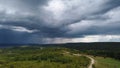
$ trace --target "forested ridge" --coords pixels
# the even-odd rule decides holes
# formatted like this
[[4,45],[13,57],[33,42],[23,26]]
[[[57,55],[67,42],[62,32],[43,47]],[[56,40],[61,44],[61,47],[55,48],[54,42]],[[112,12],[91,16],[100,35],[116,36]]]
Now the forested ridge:
[[69,43],[61,46],[72,49],[74,49],[78,50],[82,53],[90,54],[96,56],[109,57],[113,58],[118,59],[120,60],[120,43],[118,42],[102,42],[98,43]]

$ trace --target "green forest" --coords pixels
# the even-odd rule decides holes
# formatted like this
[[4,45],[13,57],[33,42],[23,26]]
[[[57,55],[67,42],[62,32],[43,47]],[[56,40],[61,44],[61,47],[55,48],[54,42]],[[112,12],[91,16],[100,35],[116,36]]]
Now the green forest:
[[69,54],[66,52],[71,50],[64,48],[50,47],[52,48],[48,47],[50,48],[46,47],[45,48],[41,47],[26,47],[22,46],[24,47],[20,47],[6,48],[1,48],[0,51],[0,68],[87,68],[88,64],[89,66],[90,60],[90,59],[84,56],[75,56],[71,54]]
[[[120,68],[120,48],[119,43],[70,43],[68,44],[54,44],[40,45],[36,44],[26,45],[16,46],[6,47],[0,48],[0,68],[86,68],[90,67],[90,63],[92,66],[92,68]],[[93,59],[94,63],[92,65],[91,62]]]
[[83,53],[95,56],[101,56],[105,58],[106,57],[110,57],[115,59],[120,60],[120,43],[118,42],[102,42],[98,43],[74,43],[61,45],[62,47],[66,47],[67,48],[79,50],[80,53]]

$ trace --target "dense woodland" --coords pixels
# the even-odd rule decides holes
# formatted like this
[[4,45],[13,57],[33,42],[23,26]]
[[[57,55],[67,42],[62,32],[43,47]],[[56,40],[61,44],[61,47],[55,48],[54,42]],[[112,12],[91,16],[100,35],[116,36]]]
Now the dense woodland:
[[116,42],[112,43],[114,42],[103,42],[105,43],[102,42],[100,43],[71,43],[63,45],[62,46],[67,48],[74,49],[78,50],[82,53],[90,54],[96,56],[109,57],[114,58],[120,60],[120,43],[118,42],[114,43]]
[[[60,44],[46,44],[42,45],[34,44],[25,44],[27,45],[37,47],[63,47],[73,49],[79,50],[79,52],[89,54],[96,56],[109,57],[113,58],[118,59],[120,60],[120,42],[98,42],[94,43],[74,43]],[[12,44],[11,46],[15,45],[13,46],[17,47],[17,46],[16,44]],[[9,43],[7,46],[6,44],[6,47],[9,46],[11,45]],[[24,44],[19,44],[18,46],[19,46]]]

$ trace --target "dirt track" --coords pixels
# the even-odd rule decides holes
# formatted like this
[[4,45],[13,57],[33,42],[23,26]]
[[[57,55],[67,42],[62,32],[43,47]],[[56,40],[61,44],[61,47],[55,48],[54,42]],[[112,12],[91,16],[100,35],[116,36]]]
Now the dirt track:
[[95,61],[92,57],[85,55],[78,54],[74,54],[72,55],[79,56],[84,56],[88,57],[91,61],[91,62],[88,67],[89,68],[94,68],[92,67],[95,62]]
[[87,57],[92,60],[91,61],[91,62],[89,66],[87,67],[90,68],[94,68],[92,67],[95,62],[95,61],[92,57],[88,56],[85,57]]

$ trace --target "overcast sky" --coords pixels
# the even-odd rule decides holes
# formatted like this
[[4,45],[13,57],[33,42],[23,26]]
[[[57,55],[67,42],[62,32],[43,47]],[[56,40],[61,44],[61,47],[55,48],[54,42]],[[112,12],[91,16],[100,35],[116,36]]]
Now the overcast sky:
[[76,42],[120,42],[120,0],[0,0],[0,43],[46,43],[57,43]]

